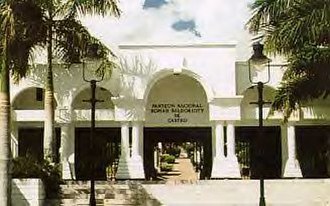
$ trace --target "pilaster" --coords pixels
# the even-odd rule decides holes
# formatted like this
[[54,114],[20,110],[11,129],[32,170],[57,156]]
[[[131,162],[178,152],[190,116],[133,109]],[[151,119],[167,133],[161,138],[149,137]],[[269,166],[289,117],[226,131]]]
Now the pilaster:
[[74,137],[75,135],[74,130],[74,126],[72,123],[68,122],[66,123],[62,123],[61,126],[61,142],[60,155],[60,159],[62,166],[62,179],[66,180],[75,179],[75,175],[74,146]]
[[294,125],[289,124],[282,127],[280,128],[285,130],[282,133],[282,138],[284,138],[284,142],[287,142],[287,157],[284,170],[283,173],[283,177],[293,178],[297,178],[302,177],[302,173],[300,167],[299,161],[297,160],[296,153],[296,144],[295,129]]
[[120,155],[118,167],[116,175],[116,179],[130,179],[130,173],[128,163],[129,165],[129,122],[122,122],[121,125],[121,155]]
[[235,128],[233,122],[228,122],[227,125],[227,135],[226,133],[227,139],[227,146],[226,169],[227,177],[230,178],[241,178],[238,160],[236,155],[235,152]]
[[224,155],[224,122],[222,121],[216,121],[214,127],[213,126],[214,131],[212,134],[213,141],[212,141],[215,146],[214,152],[215,154],[213,160],[213,164],[212,169],[211,178],[223,178],[226,176],[225,171],[226,163],[226,159]]
[[130,175],[130,179],[144,179],[145,177],[144,171],[143,162],[142,158],[140,154],[140,140],[143,139],[143,136],[141,136],[142,124],[142,122],[137,121],[133,121],[135,122],[132,122],[132,155],[129,160],[129,167]]
[[11,131],[11,147],[12,157],[14,158],[18,157],[18,127],[16,122],[12,122]]

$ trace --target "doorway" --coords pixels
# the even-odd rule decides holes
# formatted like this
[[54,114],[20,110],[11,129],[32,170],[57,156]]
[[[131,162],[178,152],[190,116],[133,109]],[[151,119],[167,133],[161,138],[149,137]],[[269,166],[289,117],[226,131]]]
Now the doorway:
[[90,128],[75,128],[75,164],[76,178],[79,180],[88,180],[91,173],[90,162],[93,161],[95,165],[95,170],[94,174],[96,180],[105,180],[114,178],[118,162],[120,151],[120,128],[96,128],[94,135],[94,157],[91,156],[90,147]]
[[[44,129],[42,128],[34,128],[30,127],[32,128],[19,128],[18,133],[18,156],[21,157],[30,156],[35,159],[39,161],[40,161],[44,158],[43,143]],[[55,160],[56,163],[59,163],[60,156],[59,154],[59,150],[61,143],[61,139],[60,137],[61,133],[61,129],[59,128],[55,128],[56,147]]]
[[258,179],[262,176],[267,179],[281,178],[281,167],[282,163],[281,150],[281,131],[280,127],[263,127],[263,137],[261,138],[258,137],[259,127],[237,127],[235,132],[236,134],[236,153],[240,165],[241,175],[243,179]]
[[[212,160],[212,147],[211,143],[212,139],[212,131],[211,127],[181,127],[175,128],[167,127],[165,128],[144,128],[144,167],[146,179],[159,180],[160,168],[156,168],[158,167],[161,156],[158,160],[159,154],[159,144],[163,145],[162,152],[166,151],[166,155],[173,155],[176,159],[181,157],[174,154],[185,154],[183,158],[188,158],[193,166],[195,171],[198,175],[198,179],[209,179],[211,174]],[[168,154],[169,149],[173,151],[173,154]],[[178,150],[182,152],[176,152],[172,150]]]
[[297,157],[299,161],[303,177],[312,178],[326,178],[330,177],[330,126],[296,126]]

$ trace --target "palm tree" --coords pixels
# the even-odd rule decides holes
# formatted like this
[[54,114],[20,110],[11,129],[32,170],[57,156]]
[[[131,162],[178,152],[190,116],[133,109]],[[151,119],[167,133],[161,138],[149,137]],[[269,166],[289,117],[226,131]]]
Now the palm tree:
[[0,3],[0,56],[0,180],[1,184],[0,189],[0,205],[11,205],[11,187],[10,164],[11,160],[10,141],[10,90],[9,85],[10,73],[17,80],[26,75],[28,59],[32,49],[35,46],[43,43],[43,21],[40,8],[37,7],[32,0],[7,0]]
[[[106,59],[107,53],[110,51],[96,39],[92,37],[84,27],[75,18],[78,11],[83,14],[87,12],[92,12],[104,15],[109,12],[119,16],[119,11],[114,0],[104,1],[100,2],[96,1],[76,1],[70,0],[65,3],[60,5],[58,1],[28,0],[5,0],[0,2],[0,96],[0,180],[1,184],[0,189],[0,205],[11,205],[11,187],[10,164],[11,155],[10,148],[10,93],[9,84],[10,74],[17,80],[26,75],[28,68],[28,63],[29,57],[34,47],[40,45],[47,45],[48,51],[49,72],[48,83],[48,91],[53,89],[52,72],[52,56],[53,48],[52,43],[55,42],[55,48],[60,49],[65,61],[72,62],[87,55],[85,51],[88,46],[95,43],[101,45],[99,56]],[[50,105],[46,108],[53,110],[53,91],[50,91],[47,96],[49,95],[48,101]],[[54,20],[55,15],[52,11],[63,12],[56,14],[64,16],[61,20]],[[48,120],[53,127],[54,112],[51,110]],[[113,65],[108,60],[102,65]],[[54,39],[53,32],[57,34]],[[63,11],[67,11],[65,16]]]
[[56,154],[56,141],[54,129],[54,97],[53,74],[53,53],[54,49],[60,52],[65,61],[71,63],[75,63],[86,54],[87,47],[95,43],[102,45],[101,50],[100,57],[106,58],[108,50],[100,42],[93,38],[77,19],[78,13],[85,14],[89,13],[102,15],[109,14],[119,16],[120,12],[117,5],[116,0],[95,1],[93,0],[72,0],[64,1],[46,0],[40,5],[44,12],[48,32],[46,40],[47,48],[48,63],[47,78],[45,92],[44,111],[45,109],[44,136],[44,154],[45,158],[54,161]]
[[330,33],[329,29],[330,25],[330,0],[255,0],[251,7],[253,13],[247,25],[252,33],[259,33],[263,34],[267,50],[272,53],[286,56],[288,60],[288,67],[283,77],[281,84],[276,93],[276,96],[272,106],[274,110],[280,110],[284,112],[285,120],[290,116],[293,110],[297,109],[304,103],[321,97],[326,98],[330,92],[329,80],[330,82],[330,72],[329,68],[330,64]]

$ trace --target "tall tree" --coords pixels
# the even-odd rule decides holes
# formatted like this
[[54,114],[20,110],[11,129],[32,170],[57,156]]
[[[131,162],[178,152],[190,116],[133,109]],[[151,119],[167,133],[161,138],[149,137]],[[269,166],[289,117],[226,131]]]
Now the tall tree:
[[279,110],[283,112],[286,121],[293,111],[297,109],[306,102],[319,98],[327,98],[330,92],[330,34],[330,0],[255,0],[251,6],[253,13],[247,25],[252,33],[260,33],[264,35],[265,47],[271,53],[286,56],[288,61],[288,67],[282,79],[281,84],[276,93],[275,99],[272,106],[274,110]]
[[[42,46],[47,45],[48,51],[49,72],[48,73],[48,90],[53,90],[52,68],[53,44],[55,41],[55,49],[61,53],[63,58],[66,62],[74,62],[87,55],[86,48],[91,45],[96,44],[100,45],[99,57],[104,58],[104,66],[113,64],[106,59],[107,55],[110,51],[96,39],[92,37],[76,18],[78,12],[82,14],[90,13],[104,15],[108,13],[119,15],[119,11],[115,0],[103,1],[84,0],[80,1],[68,0],[61,4],[61,1],[37,0],[2,0],[0,3],[0,100],[0,199],[0,205],[11,205],[11,187],[10,164],[11,155],[10,148],[10,81],[10,73],[15,81],[26,75],[28,68],[28,61],[34,47],[38,45]],[[49,91],[48,104],[47,109],[53,110],[47,113],[51,115],[47,119],[49,124],[54,128],[53,91]],[[54,151],[48,150],[47,153],[52,159]],[[52,134],[47,137],[53,139],[53,129],[48,129]],[[48,143],[48,148],[52,148]]]
[[43,44],[43,31],[45,31],[40,8],[31,0],[8,0],[0,2],[0,74],[0,183],[0,205],[11,205],[11,187],[10,164],[11,157],[10,138],[10,91],[9,84],[10,74],[12,74],[15,79],[18,79],[25,76],[26,74],[29,55],[34,46]]
[[[71,63],[76,62],[86,54],[87,47],[95,43],[102,45],[101,43],[91,36],[88,32],[82,25],[77,18],[77,14],[94,14],[103,15],[110,14],[116,16],[120,15],[116,0],[104,0],[100,1],[90,0],[69,0],[65,1],[55,0],[46,0],[40,5],[44,12],[48,32],[46,41],[47,49],[48,68],[47,73],[47,78],[45,92],[44,108],[45,112],[44,133],[44,156],[51,161],[54,161],[56,154],[56,140],[54,126],[54,96],[53,73],[53,53],[54,49],[60,52],[65,61]],[[106,57],[107,51],[106,47],[102,46],[100,56]]]

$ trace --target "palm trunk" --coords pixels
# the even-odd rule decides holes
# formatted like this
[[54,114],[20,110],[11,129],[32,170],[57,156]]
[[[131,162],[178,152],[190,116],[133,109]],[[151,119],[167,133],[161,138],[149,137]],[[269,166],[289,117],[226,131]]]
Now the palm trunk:
[[10,104],[9,77],[8,64],[6,59],[7,55],[6,55],[3,62],[1,62],[0,85],[0,205],[7,206],[11,206],[11,184],[10,163],[11,158],[10,141]]
[[45,115],[44,128],[44,155],[45,159],[47,159],[52,162],[54,162],[56,154],[56,144],[54,124],[55,120],[54,119],[54,89],[53,85],[52,56],[52,38],[53,34],[52,27],[52,15],[50,12],[50,18],[49,22],[47,46],[48,64],[47,78],[45,91],[44,108]]

